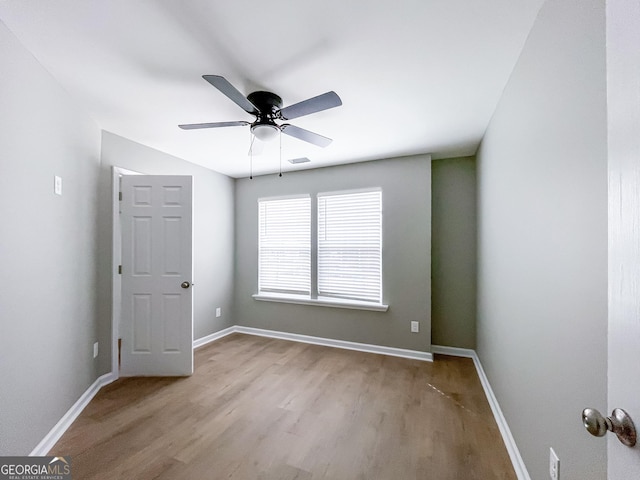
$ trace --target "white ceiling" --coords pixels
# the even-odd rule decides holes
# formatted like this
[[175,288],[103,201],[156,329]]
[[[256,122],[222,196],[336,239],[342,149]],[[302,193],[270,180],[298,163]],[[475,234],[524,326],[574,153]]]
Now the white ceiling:
[[[249,126],[185,131],[178,129],[177,124],[254,119],[200,77],[204,74],[222,75],[245,95],[256,90],[270,90],[281,96],[286,106],[334,89],[342,99],[343,106],[290,121],[294,124],[335,140],[325,149],[282,135],[282,159],[309,157],[312,162],[295,167],[285,162],[285,170],[315,167],[428,152],[435,158],[474,154],[543,0],[270,0],[0,0],[0,18],[34,56],[104,129],[165,152],[234,177],[249,175]],[[254,174],[278,170],[279,152],[277,139],[253,160]]]

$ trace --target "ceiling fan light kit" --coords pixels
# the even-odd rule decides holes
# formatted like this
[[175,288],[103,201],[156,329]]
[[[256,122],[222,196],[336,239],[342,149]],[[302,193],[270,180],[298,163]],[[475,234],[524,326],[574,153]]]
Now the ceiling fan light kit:
[[262,141],[269,141],[277,137],[280,130],[277,126],[269,124],[253,124],[251,127],[251,131],[255,136],[257,138]]
[[277,137],[280,132],[303,141],[322,147],[328,146],[333,140],[302,128],[288,124],[277,124],[277,120],[289,120],[343,105],[341,99],[335,92],[331,91],[289,106],[282,108],[282,98],[272,92],[262,91],[252,92],[246,97],[222,76],[214,75],[203,75],[204,79],[248,113],[257,117],[254,122],[239,121],[186,124],[179,125],[180,128],[186,130],[250,125],[251,132],[260,140],[268,141]]

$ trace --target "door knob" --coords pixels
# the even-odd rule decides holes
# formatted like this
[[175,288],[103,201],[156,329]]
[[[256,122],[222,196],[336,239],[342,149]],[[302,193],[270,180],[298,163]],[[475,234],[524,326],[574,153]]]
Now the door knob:
[[600,437],[605,435],[608,430],[615,433],[620,441],[626,446],[633,447],[636,443],[636,431],[634,423],[626,411],[618,408],[614,409],[611,416],[605,418],[597,409],[585,408],[582,413],[583,424],[590,434]]
[[188,281],[184,281],[183,283],[182,281],[181,287],[185,289],[189,288],[190,287],[190,283]]

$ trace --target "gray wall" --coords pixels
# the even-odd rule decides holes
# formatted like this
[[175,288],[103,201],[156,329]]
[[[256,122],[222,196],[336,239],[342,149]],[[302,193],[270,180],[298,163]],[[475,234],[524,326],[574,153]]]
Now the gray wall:
[[[193,216],[194,240],[194,339],[200,338],[234,324],[233,309],[233,240],[234,182],[231,178],[108,132],[102,132],[102,164],[100,174],[100,236],[100,291],[105,293],[101,298],[100,336],[101,344],[109,345],[111,336],[111,321],[112,203],[111,199],[112,165],[146,174],[175,175],[192,175],[194,180],[194,212]],[[101,365],[102,372],[110,371],[110,350],[104,347]],[[221,307],[223,316],[215,318],[215,307]]]
[[[0,455],[27,455],[34,448],[97,377],[91,346],[97,339],[96,312],[96,245],[97,191],[99,168],[100,130],[87,114],[79,108],[0,21],[0,166],[0,217],[3,223],[0,238],[0,262],[3,269],[0,298]],[[63,196],[53,195],[54,174],[63,178]]]
[[476,213],[476,165],[474,157],[434,160],[432,164],[432,344],[476,349],[476,234],[477,230]]
[[[275,175],[236,180],[236,243],[235,319],[239,325],[358,342],[424,351],[430,351],[430,287],[431,175],[430,156],[422,155],[288,173],[281,178]],[[377,312],[255,301],[251,295],[257,293],[257,202],[258,198],[303,193],[314,193],[382,186],[383,196],[383,290],[384,302],[390,305],[388,312]],[[420,320],[420,333],[410,333],[411,320]]]
[[540,12],[478,152],[479,199],[478,312],[478,353],[533,480],[548,478],[549,446],[559,454],[563,480],[606,479],[606,443],[586,434],[579,416],[584,407],[606,408],[607,342],[607,147],[605,60],[605,0],[549,0]]

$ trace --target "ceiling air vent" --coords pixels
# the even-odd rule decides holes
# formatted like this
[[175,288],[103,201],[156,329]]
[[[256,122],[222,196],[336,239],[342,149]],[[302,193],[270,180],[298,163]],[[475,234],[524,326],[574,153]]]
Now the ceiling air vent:
[[287,160],[292,164],[297,164],[310,162],[310,160],[309,159],[305,157],[300,157],[302,158],[298,158]]

